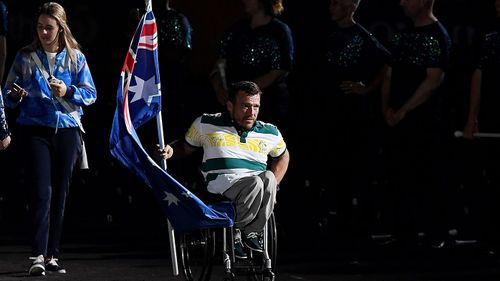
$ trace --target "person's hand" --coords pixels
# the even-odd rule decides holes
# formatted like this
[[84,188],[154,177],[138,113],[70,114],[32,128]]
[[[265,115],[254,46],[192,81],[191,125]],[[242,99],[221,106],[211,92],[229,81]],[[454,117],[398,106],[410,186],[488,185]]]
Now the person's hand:
[[160,160],[166,160],[172,157],[173,155],[173,148],[169,145],[168,144],[162,149],[161,149],[159,144],[157,144],[157,149],[156,149],[154,154],[154,158],[159,161]]
[[11,141],[11,137],[9,136],[8,136],[7,137],[0,141],[0,150],[2,150],[6,149],[9,145]]
[[394,109],[390,108],[388,108],[384,113],[385,119],[387,124],[392,127],[395,126],[405,117],[406,113],[407,112],[402,109],[400,109],[396,111]]
[[12,87],[11,85],[11,90],[9,94],[12,99],[18,101],[22,98],[28,95],[28,93],[21,87],[15,83],[13,83]]
[[354,81],[342,81],[340,85],[340,89],[346,94],[351,94],[362,95],[366,93],[367,92],[367,88],[364,84],[363,82],[359,81],[358,82]]
[[67,92],[67,88],[66,84],[62,81],[52,77],[53,78],[49,79],[49,85],[52,91],[52,95],[56,97],[61,97],[65,96]]
[[403,120],[406,115],[406,111],[402,109],[400,109],[394,113],[392,123],[393,123],[392,126],[396,125],[402,120]]
[[463,135],[464,139],[466,139],[470,140],[474,139],[474,134],[478,132],[478,126],[477,121],[473,120],[468,120],[464,128]]
[[391,108],[389,108],[384,111],[384,117],[386,122],[389,126],[393,126],[394,121],[394,113],[395,113],[393,109]]

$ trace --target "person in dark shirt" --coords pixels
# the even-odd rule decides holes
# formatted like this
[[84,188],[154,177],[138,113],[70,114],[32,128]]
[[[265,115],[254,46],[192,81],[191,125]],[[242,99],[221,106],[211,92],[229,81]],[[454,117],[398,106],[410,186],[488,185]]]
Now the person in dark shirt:
[[157,10],[155,14],[157,20],[158,34],[158,42],[159,64],[161,80],[162,97],[162,109],[164,120],[179,120],[179,122],[164,124],[164,128],[168,128],[168,134],[175,137],[181,134],[190,125],[182,120],[189,120],[191,116],[188,111],[189,95],[190,72],[189,63],[189,59],[192,49],[192,35],[193,29],[187,16],[175,9],[171,6],[172,0],[162,0],[155,6]]
[[294,49],[294,44],[291,31],[287,24],[277,18],[284,9],[281,0],[247,0],[242,2],[248,18],[239,20],[227,29],[220,43],[218,58],[214,66],[214,70],[211,75],[211,82],[220,104],[225,107],[227,99],[227,85],[238,81],[247,80],[255,82],[263,92],[262,98],[264,106],[260,109],[260,115],[266,120],[279,126],[284,132],[288,126],[286,122],[289,109],[289,93],[286,78],[292,68]]
[[465,178],[465,185],[467,192],[471,211],[471,215],[474,219],[473,232],[482,244],[488,251],[498,251],[498,238],[500,230],[496,222],[500,214],[500,210],[496,206],[500,197],[500,170],[498,164],[500,160],[500,140],[493,138],[476,138],[474,134],[479,132],[486,133],[500,133],[500,117],[498,109],[500,102],[500,85],[499,81],[500,73],[500,0],[494,0],[494,7],[497,15],[494,27],[482,36],[480,41],[476,65],[472,75],[470,92],[468,116],[463,131],[464,138],[468,140],[460,153],[464,157],[465,170],[467,174]]
[[182,13],[171,7],[171,0],[165,0],[158,4],[162,4],[156,13],[159,38],[159,47],[163,56],[166,61],[179,63],[184,61],[187,55],[192,49],[192,27],[188,18]]
[[[391,55],[384,46],[368,31],[359,23],[353,19],[361,0],[331,0],[329,8],[333,23],[321,42],[318,54],[313,60],[317,66],[313,72],[315,77],[311,81],[314,95],[312,108],[310,125],[316,128],[312,131],[330,130],[332,135],[328,140],[328,147],[321,154],[311,153],[317,157],[329,159],[327,165],[320,165],[314,168],[317,175],[312,177],[319,180],[320,185],[325,187],[323,213],[328,223],[328,214],[335,213],[339,222],[333,231],[345,234],[344,238],[367,239],[370,229],[370,197],[371,183],[375,177],[376,156],[379,148],[382,119],[380,112],[380,85]],[[327,126],[316,120],[330,120]]]
[[402,0],[401,5],[405,13],[412,21],[413,25],[396,34],[392,40],[389,50],[392,54],[392,60],[386,74],[382,88],[382,110],[388,125],[388,148],[389,182],[393,190],[395,209],[392,213],[396,216],[394,233],[403,241],[414,242],[418,238],[426,237],[431,244],[439,247],[444,244],[440,243],[446,238],[447,222],[445,215],[447,196],[446,184],[445,143],[447,133],[444,103],[444,95],[442,84],[449,62],[451,47],[451,40],[446,30],[433,13],[434,0]]
[[471,88],[469,104],[469,114],[464,129],[464,138],[469,139],[474,139],[473,134],[480,131],[485,132],[500,132],[500,117],[497,112],[497,107],[500,102],[500,83],[497,82],[500,75],[500,1],[496,0],[495,4],[497,11],[497,20],[493,29],[485,34],[481,41],[478,58],[471,81]]

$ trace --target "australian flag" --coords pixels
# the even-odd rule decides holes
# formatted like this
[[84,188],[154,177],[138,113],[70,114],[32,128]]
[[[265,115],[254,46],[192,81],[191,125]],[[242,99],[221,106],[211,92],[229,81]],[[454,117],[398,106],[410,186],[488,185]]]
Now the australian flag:
[[202,201],[183,186],[156,163],[145,151],[139,139],[135,129],[156,116],[160,110],[161,99],[160,82],[158,63],[158,43],[156,22],[149,4],[146,13],[142,17],[136,30],[122,68],[117,93],[117,104],[110,136],[110,150],[112,155],[141,179],[152,189],[164,213],[176,231],[184,232],[202,228],[221,227],[228,227],[233,225],[234,211],[229,204],[222,204],[215,206],[205,205]]

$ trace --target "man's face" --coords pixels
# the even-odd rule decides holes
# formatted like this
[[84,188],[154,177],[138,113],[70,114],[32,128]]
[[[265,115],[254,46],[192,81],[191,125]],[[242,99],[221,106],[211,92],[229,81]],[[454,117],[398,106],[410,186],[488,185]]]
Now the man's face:
[[415,18],[419,13],[423,7],[425,3],[425,0],[401,0],[400,3],[404,11],[405,15],[411,18]]
[[244,8],[244,10],[247,14],[252,15],[256,14],[258,12],[262,9],[262,6],[259,0],[244,0],[242,1]]
[[342,20],[343,19],[350,17],[350,12],[351,14],[353,3],[348,0],[331,0],[330,3],[330,7],[329,7],[332,20],[336,21],[337,22]]
[[252,128],[256,122],[259,111],[260,105],[260,95],[254,95],[250,96],[245,92],[240,90],[237,94],[235,100],[234,104],[230,101],[228,101],[227,106],[229,113],[230,111],[231,116],[236,123],[243,128],[248,130]]

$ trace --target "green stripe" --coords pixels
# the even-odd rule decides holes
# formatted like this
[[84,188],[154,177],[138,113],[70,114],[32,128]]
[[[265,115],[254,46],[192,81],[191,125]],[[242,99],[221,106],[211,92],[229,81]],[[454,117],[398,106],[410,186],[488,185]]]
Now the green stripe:
[[267,134],[278,135],[278,130],[276,126],[269,124],[265,124],[265,125],[259,121],[257,121],[257,125],[255,127],[254,125],[253,131],[257,133]]
[[211,174],[207,174],[206,178],[206,182],[209,182],[216,179],[219,174],[220,173],[209,173]]
[[215,158],[213,159],[209,159],[202,164],[201,170],[204,172],[215,170],[228,169],[235,169],[240,168],[252,170],[257,171],[265,171],[267,166],[265,163],[261,163],[242,159],[236,158]]
[[233,125],[230,118],[224,114],[220,115],[220,116],[209,114],[204,114],[201,119],[201,123],[209,124],[217,126],[233,126]]

